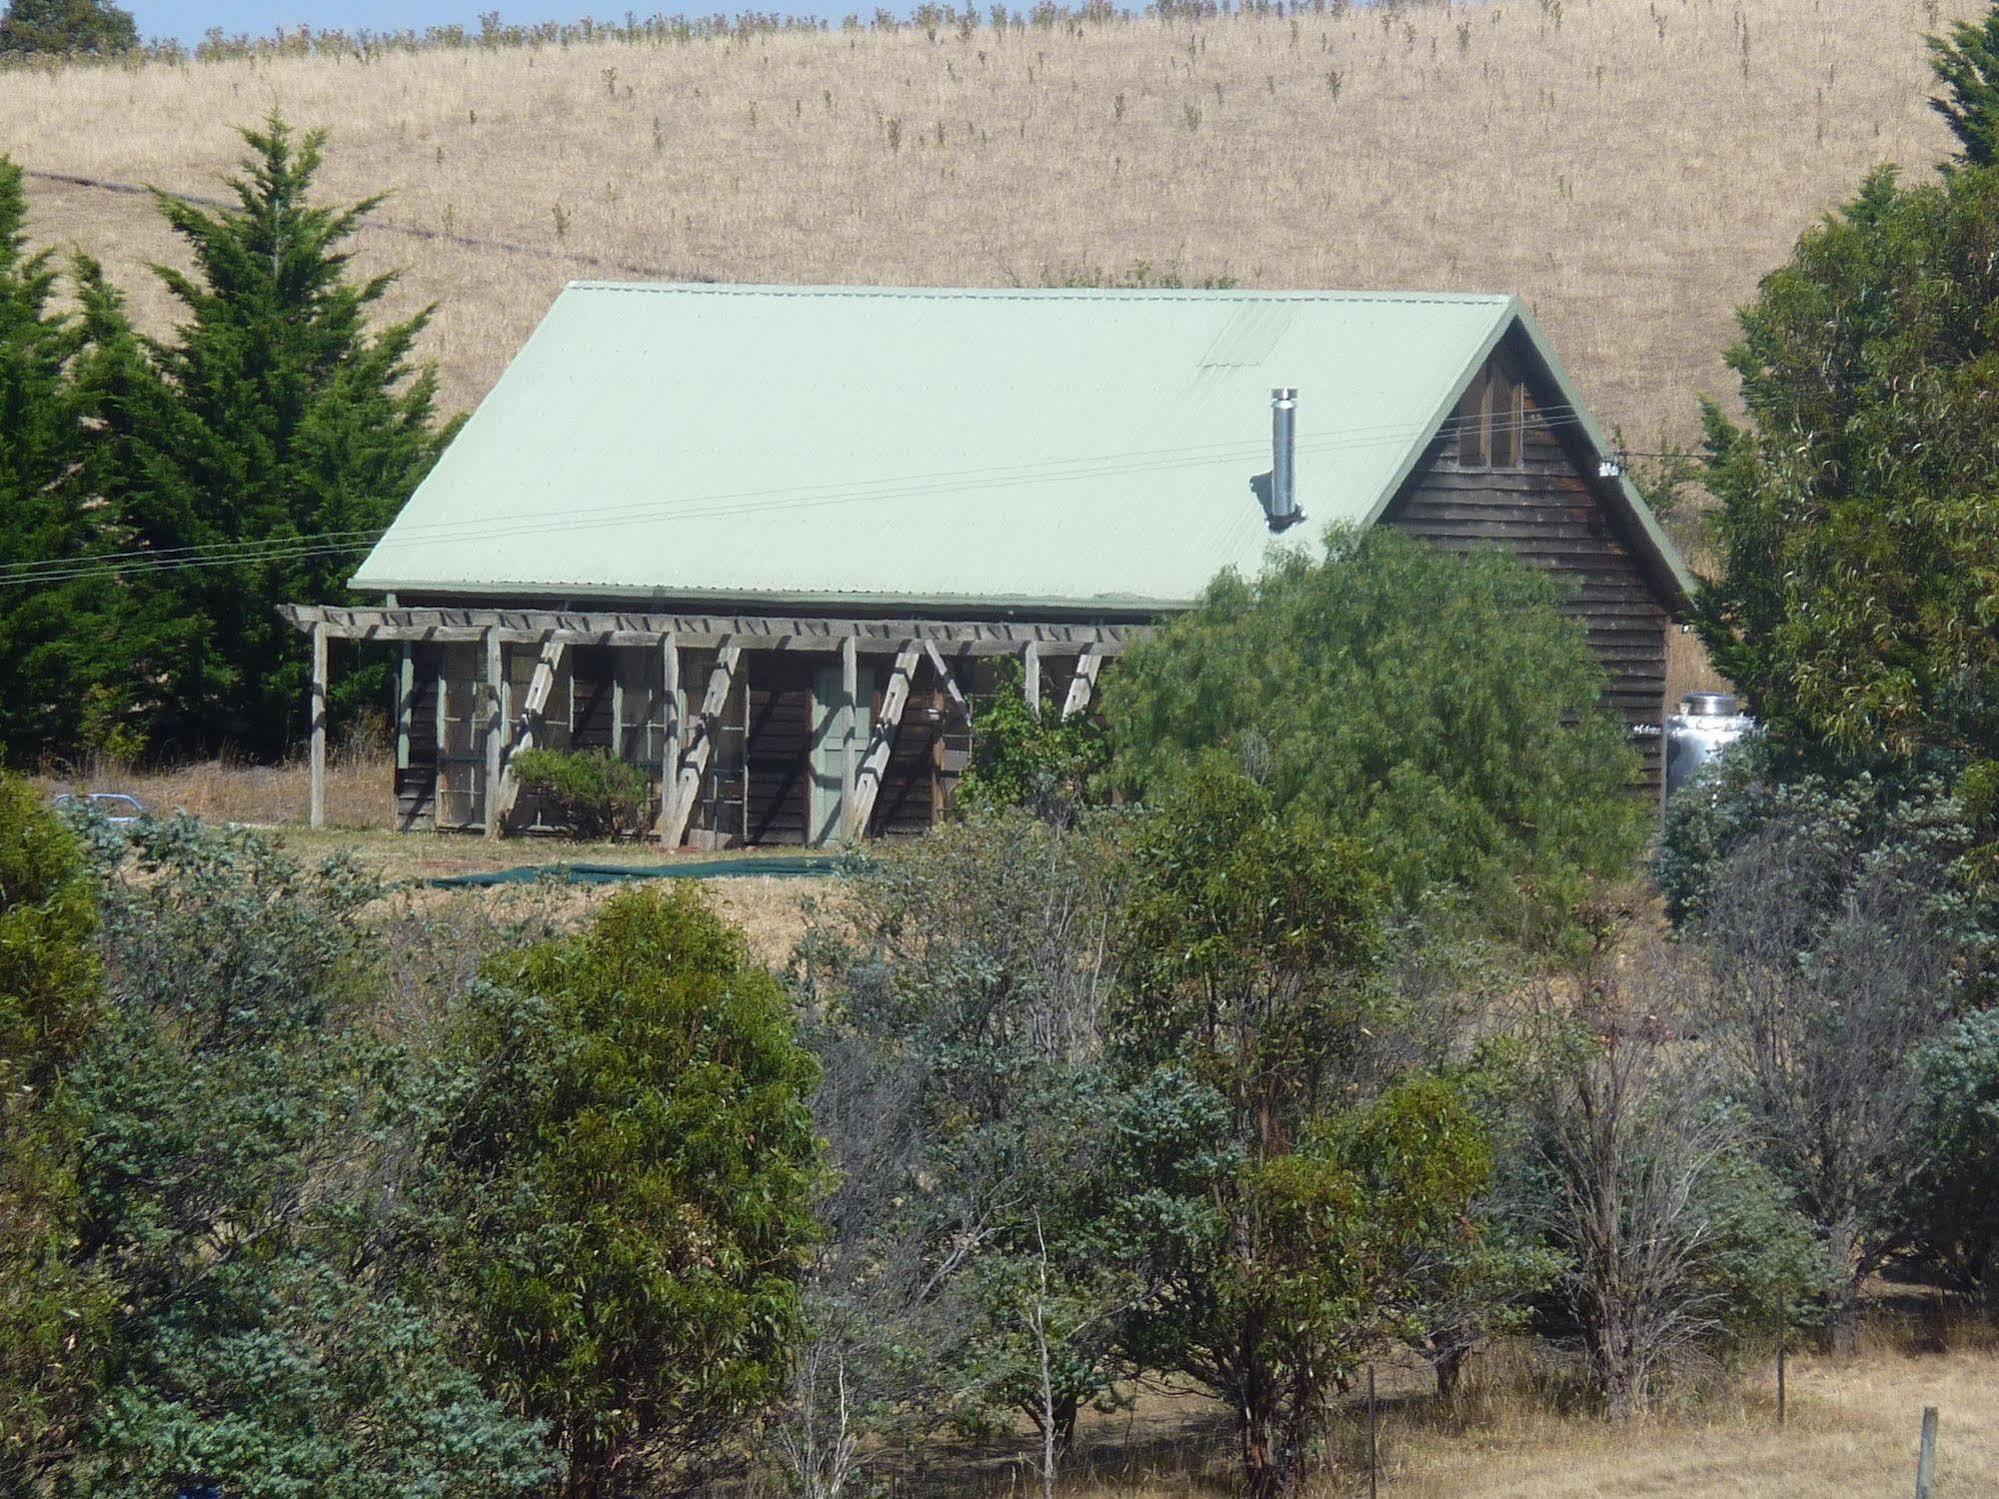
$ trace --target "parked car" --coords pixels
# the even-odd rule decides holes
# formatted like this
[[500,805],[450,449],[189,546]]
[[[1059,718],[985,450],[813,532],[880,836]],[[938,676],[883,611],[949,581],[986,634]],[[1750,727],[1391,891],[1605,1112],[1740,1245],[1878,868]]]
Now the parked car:
[[81,809],[87,807],[101,814],[112,826],[129,826],[147,815],[147,810],[139,799],[127,793],[111,792],[61,793],[52,798],[52,805],[59,810]]

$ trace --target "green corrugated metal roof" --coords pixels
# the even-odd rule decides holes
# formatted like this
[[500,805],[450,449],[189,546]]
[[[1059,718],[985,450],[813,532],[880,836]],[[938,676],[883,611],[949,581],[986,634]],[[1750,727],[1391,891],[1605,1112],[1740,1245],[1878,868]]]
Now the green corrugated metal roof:
[[[1327,522],[1370,522],[1392,495],[1473,370],[1521,311],[1512,297],[1294,292],[988,291],[575,283],[568,288],[354,578],[356,588],[412,593],[736,600],[828,605],[1142,607],[1190,602],[1223,566],[1255,572],[1269,546],[1311,547]],[[1273,539],[1250,483],[1269,469],[1271,387],[1297,386],[1297,494],[1310,522]]]

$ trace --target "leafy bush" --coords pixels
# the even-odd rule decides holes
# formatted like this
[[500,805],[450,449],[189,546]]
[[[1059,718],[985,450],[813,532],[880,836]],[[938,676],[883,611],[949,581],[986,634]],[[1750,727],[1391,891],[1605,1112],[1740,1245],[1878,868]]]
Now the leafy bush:
[[1334,835],[1301,808],[1281,813],[1273,796],[1210,752],[1145,816],[1132,841],[1133,892],[1122,934],[1114,1036],[1122,1063],[1147,1072],[1185,1073],[1218,1095],[1221,1129],[1208,1143],[1213,1176],[1179,1203],[1133,1202],[1153,1224],[1138,1245],[1155,1289],[1133,1316],[1133,1343],[1144,1366],[1173,1371],[1214,1391],[1235,1415],[1246,1491],[1260,1499],[1297,1490],[1331,1391],[1406,1327],[1441,1261],[1475,1249],[1483,1232],[1471,1208],[1493,1169],[1486,1129],[1455,1082],[1394,1065],[1383,1053],[1393,1019],[1378,981],[1383,894],[1360,845]]
[[973,724],[973,761],[958,793],[958,805],[968,813],[1020,807],[1049,822],[1072,825],[1084,808],[1101,798],[1101,779],[1109,763],[1109,748],[1100,724],[1087,715],[1065,720],[1056,712],[1038,712],[1024,700],[1020,665],[1009,661],[1000,667],[994,696],[977,710]]
[[61,1470],[69,1489],[121,1499],[157,1495],[198,1480],[235,1494],[314,1493],[346,1499],[527,1494],[550,1476],[538,1429],[487,1396],[425,1300],[430,1267],[399,1209],[409,1157],[390,1104],[408,1102],[398,1056],[356,1023],[377,979],[374,931],[362,916],[380,891],[343,863],[308,872],[254,833],[216,833],[185,817],[132,829],[129,862],[106,868],[104,906],[112,1005],[70,1077],[90,1149],[80,1161],[75,1259],[117,1285],[114,1351],[102,1397]]
[[1139,1110],[1105,1065],[1101,1020],[1114,965],[1108,946],[1123,900],[1115,816],[1092,812],[1066,827],[1017,808],[979,811],[908,844],[875,847],[856,861],[851,902],[801,950],[809,1038],[826,1069],[814,1106],[831,1167],[820,1215],[827,1226],[812,1272],[813,1319],[776,1444],[800,1491],[835,1495],[859,1467],[883,1467],[906,1443],[946,1423],[981,1434],[1010,1428],[1022,1413],[1047,1435],[1044,1464],[1056,1464],[1082,1406],[1106,1403],[1127,1366],[1117,1348],[1118,1308],[1132,1297],[1135,1278],[1105,1228],[1106,1204],[1162,1186],[1161,1173],[1137,1158],[1174,1153],[1156,1110]]
[[1989,397],[1999,360],[1999,261],[1992,255],[1992,225],[1999,220],[1999,170],[1965,167],[1918,186],[1900,187],[1891,167],[1871,174],[1855,200],[1802,235],[1790,261],[1763,279],[1757,300],[1739,313],[1743,339],[1728,353],[1751,424],[1740,428],[1712,403],[1707,407],[1708,485],[1718,502],[1711,521],[1720,573],[1699,595],[1698,625],[1718,668],[1744,691],[1774,739],[1826,764],[1871,766],[1980,755],[1999,737],[1999,697],[1993,694],[1999,639],[1988,627],[1992,581],[1999,554],[1992,499],[1999,486],[1999,415]]
[[0,55],[9,52],[56,54],[108,54],[130,51],[139,45],[136,27],[132,13],[104,0],[12,0],[0,18]]
[[513,757],[512,770],[523,793],[541,797],[573,837],[582,838],[635,835],[644,825],[653,795],[647,771],[604,752],[567,752],[539,748],[521,751]]
[[1252,583],[1228,573],[1213,582],[1202,604],[1123,658],[1104,691],[1119,777],[1135,792],[1156,796],[1207,749],[1226,749],[1285,809],[1294,806],[1368,847],[1404,907],[1441,887],[1472,898],[1492,925],[1518,933],[1532,919],[1559,921],[1582,898],[1588,876],[1625,874],[1642,847],[1651,818],[1630,789],[1638,768],[1621,722],[1597,705],[1604,679],[1579,625],[1560,616],[1556,583],[1495,549],[1459,557],[1379,527],[1360,534],[1329,532],[1325,558],[1284,557]]
[[465,1007],[445,1052],[445,1100],[432,1131],[445,1165],[436,1189],[437,1234],[448,1248],[463,1315],[476,1332],[488,1378],[512,1406],[548,1423],[574,1493],[623,1492],[694,1493],[728,1453],[728,1437],[779,1395],[798,1328],[818,1148],[808,1107],[818,1068],[796,1041],[786,994],[693,889],[619,894],[581,934],[494,959]]
[[1999,1150],[1999,1010],[1983,1010],[1962,1018],[1918,1055],[1919,1099],[1915,1129],[1915,1153],[1922,1163],[1900,1208],[1916,1246],[1958,1286],[1979,1293],[1989,1305],[1999,1305]]
[[68,1252],[78,1229],[81,1132],[66,1072],[91,1037],[102,1003],[95,895],[81,846],[24,780],[0,771],[0,1490],[27,1493],[45,1455],[74,1439],[99,1368],[112,1305],[105,1280],[74,1264]]

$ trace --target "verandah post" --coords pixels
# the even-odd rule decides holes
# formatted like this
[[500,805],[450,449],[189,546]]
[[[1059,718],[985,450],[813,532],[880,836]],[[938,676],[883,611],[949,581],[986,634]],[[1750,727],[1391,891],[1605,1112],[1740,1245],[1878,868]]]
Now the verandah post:
[[488,626],[484,632],[486,703],[485,773],[483,790],[484,830],[488,838],[497,839],[501,833],[501,778],[505,728],[504,696],[501,641],[497,627]]
[[663,728],[661,754],[661,779],[659,835],[663,843],[669,839],[671,816],[679,773],[682,748],[682,712],[680,659],[676,632],[666,631],[661,640],[663,679]]
[[842,638],[840,647],[842,724],[841,743],[840,823],[843,839],[856,841],[860,833],[854,826],[856,807],[858,749],[856,739],[858,712],[857,638],[851,634]]
[[309,702],[309,826],[316,829],[325,826],[325,783],[326,761],[328,651],[328,627],[323,620],[312,624]]

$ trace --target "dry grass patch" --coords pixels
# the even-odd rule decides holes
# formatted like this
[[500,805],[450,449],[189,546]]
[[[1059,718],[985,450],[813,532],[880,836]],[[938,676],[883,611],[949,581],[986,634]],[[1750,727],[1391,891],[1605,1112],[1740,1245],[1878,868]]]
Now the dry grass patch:
[[[0,143],[25,166],[211,195],[242,149],[230,129],[274,106],[335,133],[325,190],[343,199],[391,189],[384,223],[525,247],[422,242],[382,231],[363,235],[361,269],[408,266],[399,305],[442,304],[424,349],[443,364],[447,405],[469,407],[488,389],[566,278],[612,275],[810,283],[1022,285],[1142,261],[1259,286],[1516,290],[1536,306],[1593,403],[1639,447],[1693,435],[1694,393],[1733,391],[1719,358],[1738,306],[1804,227],[1882,160],[1924,167],[1945,152],[1920,35],[1983,8],[1976,0],[1542,0],[1494,4],[1355,6],[1342,15],[1120,22],[1050,29],[779,34],[734,41],[438,51],[370,60],[292,58],[0,74]],[[178,254],[147,199],[36,181],[32,233],[102,256],[156,331],[170,312],[143,264]]]
[[[1845,1364],[1817,1357],[1796,1357],[1791,1366],[1789,1425],[1776,1427],[1773,1377],[1764,1369],[1695,1413],[1655,1417],[1618,1430],[1582,1414],[1564,1413],[1520,1380],[1518,1365],[1504,1358],[1482,1389],[1474,1383],[1456,1414],[1440,1412],[1427,1400],[1427,1382],[1415,1370],[1387,1369],[1381,1380],[1383,1492],[1404,1499],[1603,1499],[1655,1495],[1694,1499],[1791,1499],[1795,1496],[1879,1496],[1911,1489],[1923,1406],[1940,1407],[1938,1499],[1999,1493],[1999,1355],[1987,1346],[1931,1355],[1877,1347]],[[1104,1447],[1084,1449],[1061,1491],[1072,1499],[1213,1499],[1229,1493],[1225,1414],[1210,1401],[1185,1395],[1143,1397],[1133,1415],[1102,1418],[1091,1436]],[[1345,1467],[1313,1485],[1314,1499],[1342,1499],[1365,1490],[1365,1421],[1351,1403],[1339,1418],[1336,1439]],[[985,1492],[1009,1493],[1004,1481]]]
[[[309,770],[301,760],[268,767],[217,759],[164,770],[137,770],[113,764],[96,764],[75,772],[48,771],[33,778],[43,793],[112,791],[135,795],[149,811],[163,816],[181,810],[210,822],[272,827],[305,823],[309,805]],[[326,789],[328,822],[338,828],[388,830],[394,823],[393,773],[385,757],[366,755],[334,756],[329,764]]]
[[[302,764],[261,767],[213,761],[167,771],[134,771],[103,765],[75,775],[43,774],[34,782],[46,796],[65,791],[117,791],[134,795],[156,815],[182,810],[208,821],[272,829],[292,853],[311,862],[343,853],[392,882],[415,882],[516,868],[586,863],[641,867],[697,860],[738,860],[748,872],[760,858],[797,854],[796,848],[725,854],[665,850],[646,840],[578,843],[542,838],[487,839],[473,834],[393,831],[392,769],[380,756],[336,757],[327,770],[328,828],[305,828],[309,774]],[[743,931],[758,959],[776,968],[788,963],[816,910],[837,905],[839,881],[829,878],[772,877],[749,873],[704,882],[708,896],[718,911]],[[563,927],[578,924],[597,903],[622,885],[573,885],[556,882],[543,886],[508,886],[454,895],[428,891],[424,903],[440,908],[452,900],[483,900],[498,923],[540,917]]]

